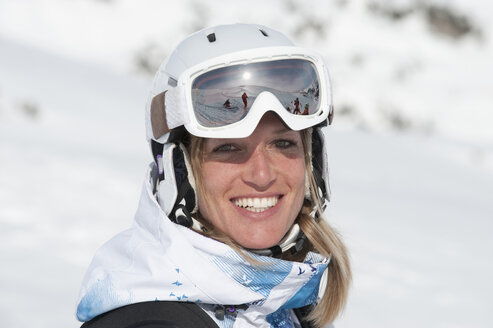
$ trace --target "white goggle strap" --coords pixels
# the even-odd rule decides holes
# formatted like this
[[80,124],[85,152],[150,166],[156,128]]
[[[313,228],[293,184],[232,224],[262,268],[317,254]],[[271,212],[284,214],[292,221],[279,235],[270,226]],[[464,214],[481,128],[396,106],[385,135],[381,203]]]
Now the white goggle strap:
[[326,88],[328,92],[327,93],[328,98],[327,101],[329,107],[328,120],[328,125],[331,125],[333,120],[334,112],[333,100],[332,93],[332,84],[330,78],[329,72],[327,67],[324,66],[324,70],[323,68],[326,84],[327,82],[327,86]]
[[173,129],[179,126],[186,125],[190,120],[186,100],[186,88],[181,85],[169,89],[166,94],[165,99],[166,122],[169,129]]

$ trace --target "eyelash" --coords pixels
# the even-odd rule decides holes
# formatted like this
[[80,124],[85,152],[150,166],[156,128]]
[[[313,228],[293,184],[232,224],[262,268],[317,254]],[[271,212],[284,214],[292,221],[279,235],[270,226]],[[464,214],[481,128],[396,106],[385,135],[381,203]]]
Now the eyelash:
[[[275,140],[272,144],[277,148],[282,150],[287,149],[289,149],[298,145],[299,144],[295,141],[287,139],[278,139],[280,140]],[[214,154],[215,153],[228,152],[232,152],[240,150],[241,149],[237,146],[233,144],[223,144],[213,149]]]
[[216,153],[226,152],[230,152],[234,151],[238,149],[239,148],[232,144],[223,144],[213,149],[213,152]]
[[297,146],[297,142],[287,139],[280,139],[282,140],[277,140],[274,142],[275,146],[281,149],[289,149],[289,148]]

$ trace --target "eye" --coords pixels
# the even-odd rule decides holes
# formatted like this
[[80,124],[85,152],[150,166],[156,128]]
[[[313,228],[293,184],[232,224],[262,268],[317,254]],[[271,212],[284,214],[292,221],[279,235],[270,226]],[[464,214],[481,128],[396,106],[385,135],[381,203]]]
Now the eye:
[[224,145],[220,145],[214,148],[213,151],[214,153],[229,152],[237,151],[238,149],[239,148],[232,144],[222,144]]
[[274,143],[275,146],[280,149],[289,149],[289,148],[297,146],[297,142],[287,139],[283,139],[279,140],[276,140]]

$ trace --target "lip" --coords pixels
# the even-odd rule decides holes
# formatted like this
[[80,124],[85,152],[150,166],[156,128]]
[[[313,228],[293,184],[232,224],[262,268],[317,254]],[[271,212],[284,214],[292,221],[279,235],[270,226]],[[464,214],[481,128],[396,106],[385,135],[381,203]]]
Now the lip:
[[[267,219],[272,216],[276,214],[279,210],[283,202],[284,194],[267,194],[261,195],[255,194],[257,195],[245,195],[234,197],[230,199],[231,204],[241,216],[254,220],[258,220]],[[267,198],[270,197],[277,197],[278,199],[277,203],[273,206],[262,212],[253,212],[241,207],[235,205],[234,202],[236,199],[245,198]]]

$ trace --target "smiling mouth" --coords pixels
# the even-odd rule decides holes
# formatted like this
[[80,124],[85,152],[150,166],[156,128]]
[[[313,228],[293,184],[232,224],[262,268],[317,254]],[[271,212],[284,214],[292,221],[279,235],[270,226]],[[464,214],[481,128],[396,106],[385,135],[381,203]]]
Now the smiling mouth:
[[262,212],[267,210],[275,206],[279,202],[280,197],[276,196],[268,197],[237,198],[233,200],[234,205],[245,209],[252,212]]

